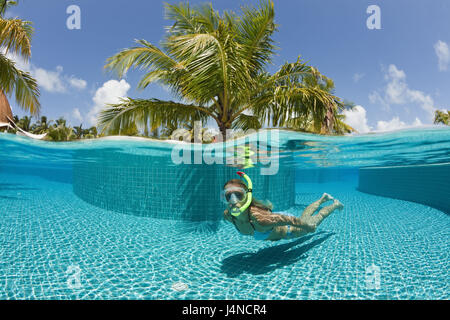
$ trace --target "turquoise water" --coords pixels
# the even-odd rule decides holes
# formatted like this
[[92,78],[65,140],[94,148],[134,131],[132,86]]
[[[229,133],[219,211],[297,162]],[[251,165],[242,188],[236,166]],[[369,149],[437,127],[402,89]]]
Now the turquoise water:
[[[298,239],[264,243],[239,234],[232,225],[222,220],[222,204],[216,204],[223,183],[234,174],[236,168],[218,164],[173,164],[170,157],[175,144],[136,139],[111,139],[64,143],[51,143],[0,133],[0,299],[449,299],[449,243],[450,236],[449,195],[450,129],[439,128],[403,131],[392,133],[343,137],[326,137],[282,131],[265,145],[259,145],[257,136],[237,141],[257,146],[258,155],[280,149],[269,156],[271,160],[279,163],[277,174],[267,177],[260,175],[260,165],[247,170],[255,181],[254,189],[258,197],[274,201],[276,211],[299,216],[303,209],[327,191],[345,205],[344,210],[334,212],[322,223],[316,232]],[[407,168],[407,184],[403,184],[401,175],[385,186],[374,182],[374,176],[360,174],[368,168],[377,168],[382,173],[386,169]],[[228,154],[227,149],[218,148],[215,154]],[[401,199],[405,193],[405,187],[413,199]]]

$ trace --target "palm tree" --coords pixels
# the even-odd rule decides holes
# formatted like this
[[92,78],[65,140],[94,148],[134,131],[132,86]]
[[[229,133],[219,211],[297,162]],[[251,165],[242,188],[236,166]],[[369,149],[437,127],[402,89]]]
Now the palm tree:
[[[350,126],[344,123],[345,115],[339,113],[344,110],[353,109],[355,105],[351,102],[347,101],[341,101],[337,99],[331,104],[330,104],[317,107],[317,101],[309,101],[309,103],[313,103],[308,107],[318,110],[314,113],[301,114],[297,116],[291,116],[284,124],[287,128],[300,131],[311,132],[328,133],[331,131],[337,134],[351,133],[351,132],[357,131]],[[335,85],[333,80],[323,76],[311,74],[303,77],[302,82],[305,87],[312,88],[317,88],[334,95]]]
[[66,119],[63,118],[65,117],[62,117],[58,118],[55,122],[54,127],[61,126],[65,127],[66,125]]
[[33,133],[38,134],[42,134],[48,131],[50,124],[52,121],[53,120],[48,121],[46,116],[41,116],[40,120],[37,121],[34,128],[33,129]]
[[[75,126],[73,127],[74,133],[77,139],[81,139],[84,134],[85,134],[85,130],[82,129],[82,124],[79,125],[81,126]],[[89,133],[88,131],[87,133]]]
[[174,132],[178,129],[179,125],[178,126],[178,121],[174,120],[173,120],[161,128],[160,135],[161,138],[166,139],[170,138]]
[[150,133],[150,137],[156,139],[158,139],[160,137],[159,128],[157,128],[153,129]]
[[97,129],[94,125],[93,127],[92,127],[88,129],[89,131],[89,133],[88,133],[91,138],[96,138],[98,134]]
[[450,109],[449,111],[448,109],[446,114],[445,111],[436,110],[435,113],[434,123],[437,124],[441,123],[446,125],[450,125]]
[[145,69],[146,73],[137,86],[143,89],[153,82],[157,82],[170,89],[180,102],[166,101],[155,99],[137,99],[127,98],[116,104],[110,105],[100,112],[99,121],[102,131],[117,132],[134,124],[146,128],[149,124],[152,128],[169,125],[172,121],[183,122],[196,120],[203,121],[209,118],[214,118],[225,140],[227,129],[259,129],[265,124],[276,126],[284,126],[291,117],[305,117],[311,115],[314,120],[314,127],[323,128],[323,133],[331,133],[333,113],[339,108],[338,98],[318,86],[310,86],[303,82],[304,77],[311,76],[326,79],[316,69],[307,65],[299,58],[295,63],[286,63],[274,74],[269,74],[265,69],[271,61],[276,48],[272,36],[277,29],[274,19],[273,1],[266,0],[261,2],[258,8],[244,7],[242,17],[232,12],[224,12],[222,16],[208,4],[193,8],[183,2],[177,5],[166,4],[166,17],[174,22],[160,48],[144,40],[136,40],[138,46],[123,50],[108,59],[105,68],[116,72],[121,78],[131,67]]
[[14,61],[7,57],[8,54],[14,54],[27,61],[31,55],[31,36],[33,32],[31,22],[18,19],[5,19],[4,15],[7,9],[12,6],[17,5],[17,1],[5,0],[0,0],[0,46],[4,49],[0,54],[0,93],[10,97],[14,91],[14,97],[19,106],[33,114],[37,114],[40,110],[39,93],[36,80],[32,78],[30,74],[17,68]]
[[47,139],[53,141],[67,141],[71,140],[75,138],[75,136],[73,133],[72,128],[63,126],[59,126],[55,127],[50,127],[47,134]]
[[76,139],[76,136],[71,127],[67,127],[66,124],[66,120],[62,117],[58,118],[53,125],[53,126],[49,127],[47,136],[49,140],[58,141],[67,141],[71,140]]
[[182,126],[185,131],[184,135],[183,136],[183,141],[188,141],[192,142],[199,141],[203,141],[203,137],[208,135],[208,128],[204,128],[202,123],[201,125],[200,121],[199,123],[201,126],[198,128],[196,128],[196,124],[195,121],[191,121],[183,124]]
[[21,128],[23,130],[29,132],[27,131],[32,131],[32,125],[31,123],[32,117],[24,116],[18,121],[17,126]]

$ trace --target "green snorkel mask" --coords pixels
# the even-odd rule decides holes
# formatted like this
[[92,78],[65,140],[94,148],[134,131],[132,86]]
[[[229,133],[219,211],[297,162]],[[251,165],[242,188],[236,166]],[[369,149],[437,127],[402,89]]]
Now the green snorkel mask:
[[240,215],[242,213],[247,210],[247,209],[250,205],[252,201],[252,182],[248,175],[247,176],[244,172],[238,171],[237,174],[242,177],[246,180],[247,190],[247,199],[244,205],[239,208],[238,207],[234,207],[230,209],[230,213],[234,216],[236,217]]

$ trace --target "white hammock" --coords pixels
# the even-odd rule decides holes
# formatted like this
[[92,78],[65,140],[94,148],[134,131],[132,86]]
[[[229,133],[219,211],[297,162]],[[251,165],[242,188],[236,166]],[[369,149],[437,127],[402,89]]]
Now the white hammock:
[[[38,134],[33,134],[25,131],[16,125],[13,120],[8,117],[7,118],[14,126],[18,131],[16,133],[17,135],[24,136],[34,139],[40,140],[44,138],[47,134],[47,133],[36,135]],[[12,128],[10,124],[8,124],[11,128]]]
[[13,129],[13,127],[8,123],[6,123],[0,122],[0,128],[5,127],[7,127]]

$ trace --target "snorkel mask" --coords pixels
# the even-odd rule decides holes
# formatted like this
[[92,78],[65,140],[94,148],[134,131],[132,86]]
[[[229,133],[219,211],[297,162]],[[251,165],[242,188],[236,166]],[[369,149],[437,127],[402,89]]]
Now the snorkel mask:
[[[227,204],[231,204],[234,206],[230,210],[231,214],[236,217],[245,211],[250,205],[252,201],[252,181],[244,172],[238,171],[237,174],[242,177],[246,180],[247,190],[239,187],[231,187],[224,190],[223,195],[223,199]],[[236,204],[244,200],[246,197],[247,201],[240,207],[237,207]]]

